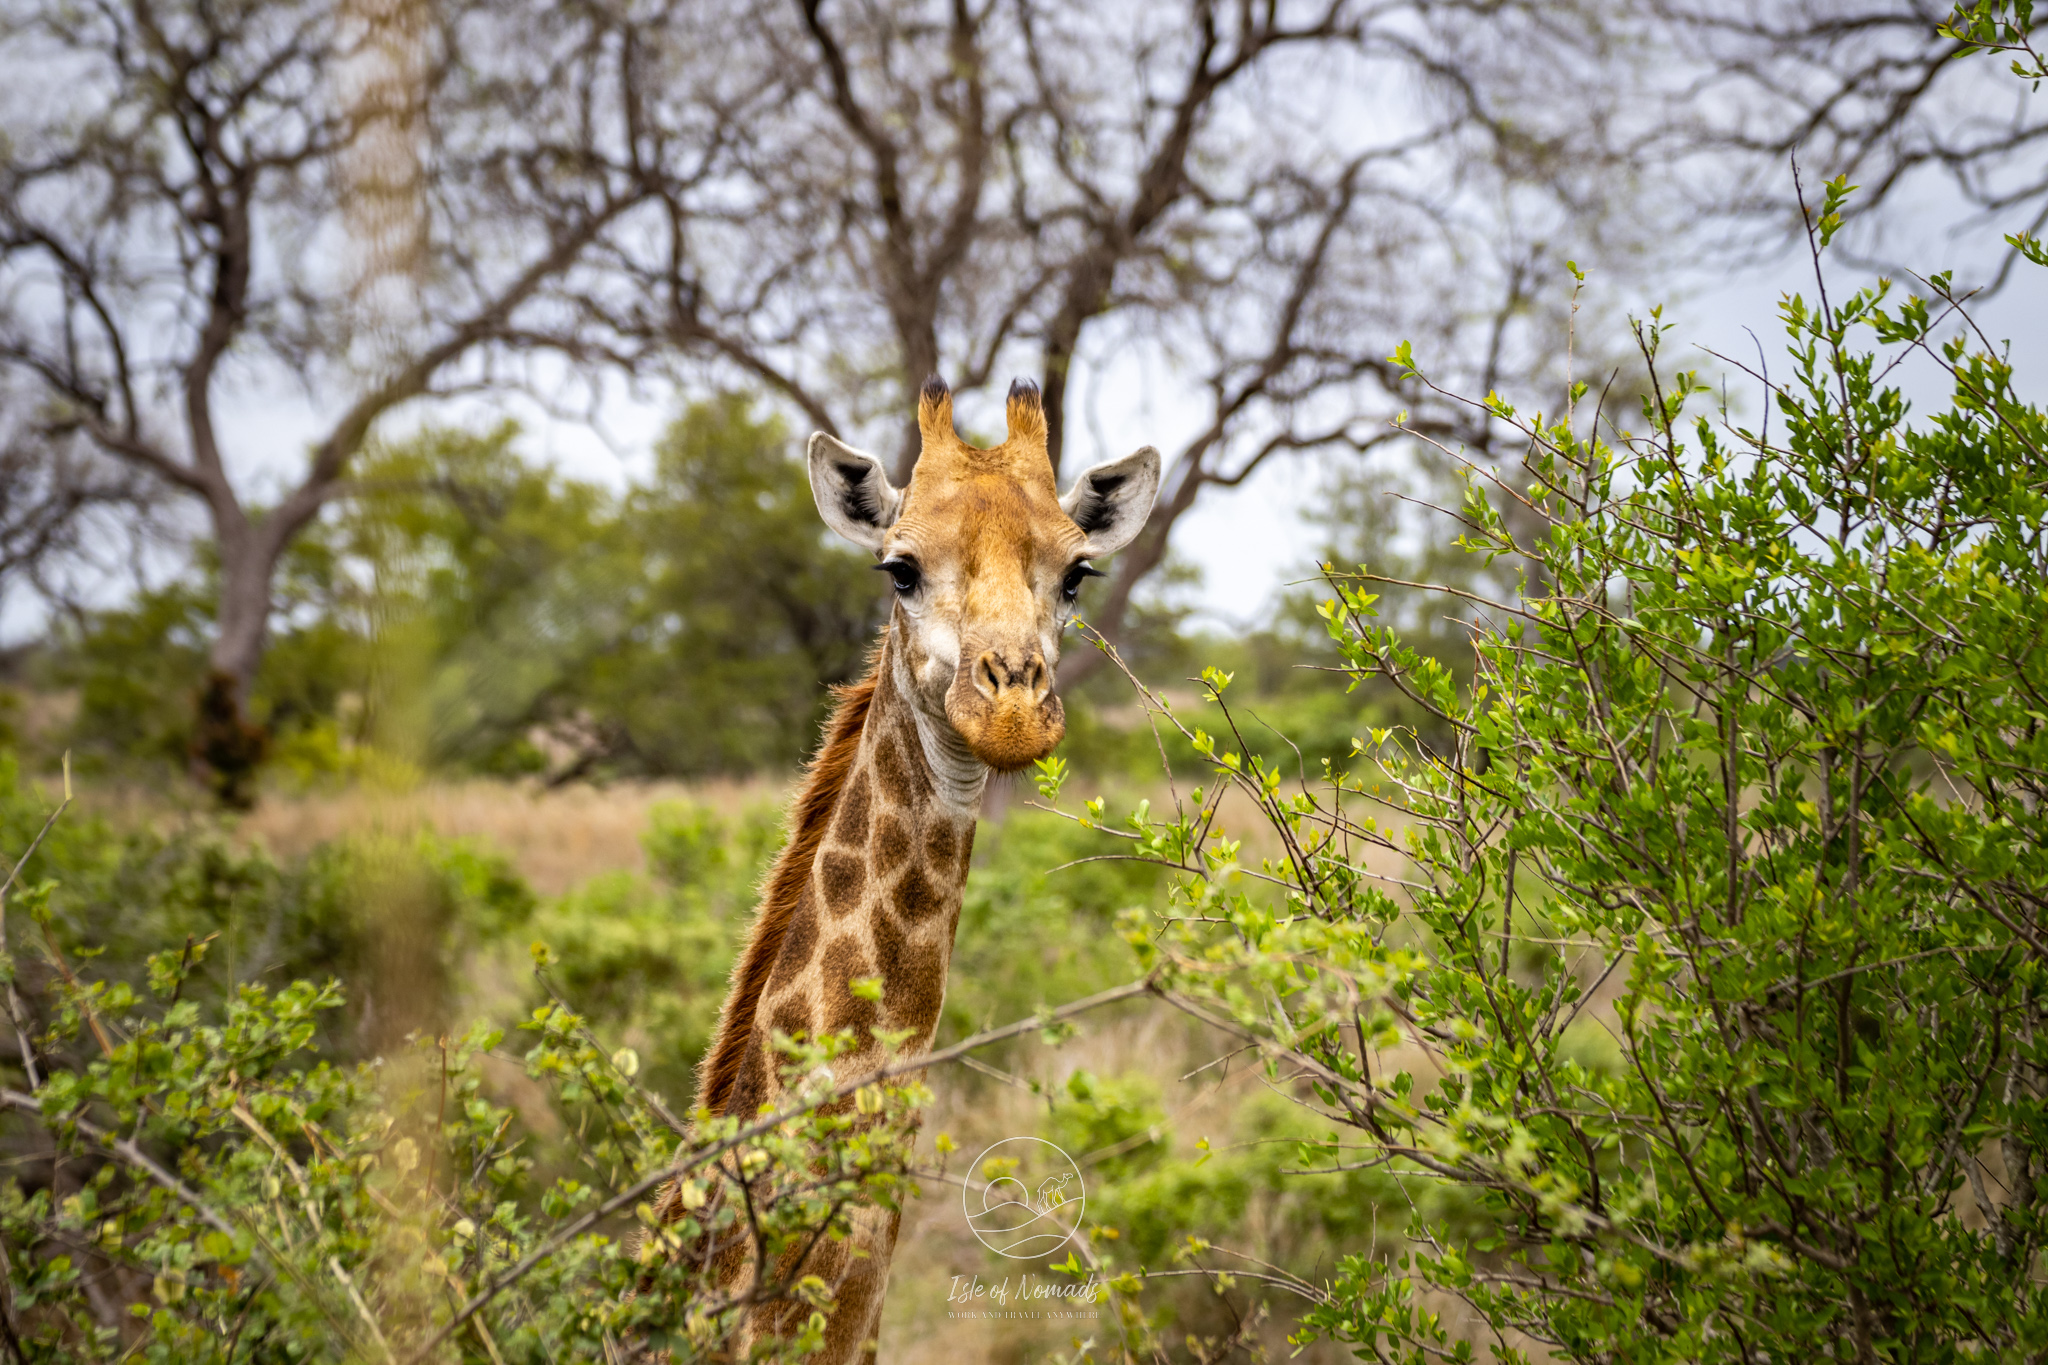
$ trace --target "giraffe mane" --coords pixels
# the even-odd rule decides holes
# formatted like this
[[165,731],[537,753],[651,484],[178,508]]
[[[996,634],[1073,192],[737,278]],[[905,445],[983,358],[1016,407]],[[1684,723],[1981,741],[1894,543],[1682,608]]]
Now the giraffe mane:
[[838,704],[825,728],[825,738],[807,766],[803,785],[791,806],[788,839],[764,881],[761,902],[745,949],[734,966],[717,1033],[699,1069],[699,1106],[721,1117],[732,1097],[753,1031],[759,1002],[769,982],[800,896],[804,891],[839,796],[858,751],[860,738],[878,683],[882,647],[872,652],[865,677],[834,689]]

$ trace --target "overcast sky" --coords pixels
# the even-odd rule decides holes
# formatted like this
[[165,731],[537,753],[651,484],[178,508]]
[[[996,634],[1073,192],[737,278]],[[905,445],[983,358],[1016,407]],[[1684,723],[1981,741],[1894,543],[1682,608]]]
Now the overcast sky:
[[[1202,606],[1224,623],[1240,624],[1257,618],[1273,589],[1311,567],[1315,546],[1302,527],[1301,510],[1320,486],[1317,468],[1306,461],[1272,467],[1241,489],[1215,489],[1184,519],[1177,531],[1179,549],[1206,570]],[[1814,296],[1811,258],[1789,257],[1750,271],[1687,281],[1663,293],[1645,290],[1640,311],[1671,299],[1665,317],[1676,324],[1668,339],[1680,348],[1674,368],[1696,367],[1714,388],[1725,377],[1731,408],[1752,415],[1760,410],[1756,384],[1715,357],[1715,353],[1755,366],[1759,341],[1774,376],[1786,372],[1785,339],[1777,320],[1779,301],[1786,292]],[[2009,341],[2020,391],[2038,403],[2048,398],[2048,272],[2021,266],[2001,293],[1972,310],[1983,331],[1996,341]],[[1918,363],[1892,376],[1919,414],[1945,398],[1947,391],[1931,364]],[[1982,243],[1962,242],[1929,256],[1943,268],[1964,268],[1983,259]],[[1827,274],[1831,298],[1838,299],[1875,276],[1833,265]]]

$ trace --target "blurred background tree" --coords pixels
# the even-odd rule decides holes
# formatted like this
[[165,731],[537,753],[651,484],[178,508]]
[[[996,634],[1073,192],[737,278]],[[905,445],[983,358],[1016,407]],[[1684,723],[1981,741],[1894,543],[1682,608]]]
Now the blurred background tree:
[[656,446],[654,478],[630,493],[622,512],[637,562],[631,648],[618,651],[591,681],[591,702],[619,728],[618,757],[643,772],[673,775],[787,769],[814,744],[829,696],[822,687],[859,678],[888,606],[869,559],[820,531],[798,443],[781,417],[762,414],[745,395],[728,394],[690,406]]
[[[31,7],[10,12],[4,32],[13,103],[0,162],[0,357],[48,450],[85,450],[140,470],[199,507],[212,552],[207,672],[194,755],[229,804],[245,804],[262,737],[244,716],[280,607],[274,581],[293,544],[338,497],[375,424],[401,404],[489,384],[509,357],[545,350],[574,356],[580,339],[548,297],[661,176],[691,173],[691,152],[635,135],[638,67],[615,61],[626,35],[595,10],[262,1],[258,3]],[[237,447],[224,417],[238,399],[267,384],[304,392],[319,415],[319,433],[303,457]]]
[[[431,770],[545,777],[554,784],[597,775],[692,776],[788,770],[806,754],[829,697],[822,685],[856,678],[883,618],[884,598],[864,559],[821,533],[803,467],[779,417],[758,415],[748,397],[728,395],[690,407],[659,442],[655,477],[622,497],[521,456],[515,425],[480,434],[435,427],[396,445],[373,444],[356,462],[356,496],[297,540],[280,568],[274,637],[252,687],[251,711],[270,730],[281,765],[303,776],[344,773],[350,751],[376,744]],[[103,769],[136,759],[177,762],[190,726],[188,696],[204,682],[212,603],[210,571],[66,624],[44,665],[50,683],[75,688],[80,702],[71,737]]]
[[[491,389],[587,412],[622,377],[700,396],[744,383],[812,426],[878,441],[908,467],[908,394],[932,370],[966,393],[1030,372],[1045,390],[1057,464],[1089,403],[1163,362],[1188,377],[1167,496],[1092,611],[1101,627],[1120,636],[1137,586],[1165,562],[1172,529],[1208,488],[1240,485],[1276,454],[1387,442],[1396,409],[1428,406],[1382,359],[1395,335],[1429,336],[1490,388],[1545,372],[1560,320],[1528,286],[1552,267],[1552,232],[1631,248],[1606,193],[1628,178],[1603,133],[1616,90],[1581,76],[1617,50],[1607,26],[1545,6],[1507,5],[1478,27],[1421,4],[1151,8],[1125,15],[1003,4],[949,9],[657,5],[621,10],[301,1],[290,5],[27,7],[5,27],[6,61],[22,74],[0,171],[0,353],[39,441],[138,469],[202,514],[207,671],[194,756],[224,800],[246,803],[272,714],[256,702],[266,649],[291,631],[283,580],[295,541],[369,488],[357,463],[399,414]],[[314,419],[303,459],[276,450],[234,411],[242,396],[295,390]],[[1444,407],[1432,427],[1484,453],[1487,429]],[[832,624],[792,622],[808,658],[835,650]],[[1356,92],[1397,87],[1409,106],[1390,122]]]
[[[117,653],[107,611],[157,613],[130,642],[164,641],[148,723],[93,731],[101,744],[187,758],[231,805],[254,799],[255,765],[352,703],[391,720],[398,699],[309,660],[400,620],[359,574],[432,596],[473,570],[475,595],[428,611],[443,643],[414,733],[424,758],[498,772],[543,766],[527,732],[552,726],[570,771],[701,772],[787,761],[816,707],[785,692],[782,671],[842,679],[866,613],[807,528],[714,572],[709,541],[773,482],[798,423],[875,444],[908,473],[910,392],[932,370],[951,378],[971,426],[979,392],[1030,373],[1045,392],[1056,464],[1113,451],[1102,415],[1168,374],[1175,407],[1146,424],[1169,449],[1169,477],[1151,524],[1087,606],[1107,637],[1138,649],[1174,616],[1173,531],[1211,490],[1241,487],[1280,457],[1362,457],[1371,475],[1333,490],[1327,551],[1341,560],[1442,537],[1404,507],[1358,519],[1360,490],[1406,481],[1422,502],[1455,501],[1454,469],[1390,423],[1486,464],[1504,457],[1500,424],[1417,388],[1385,359],[1396,338],[1426,345],[1455,389],[1527,395],[1563,371],[1565,244],[1600,267],[1604,287],[1787,240],[1786,156],[1869,180],[1863,246],[1879,252],[1899,187],[1946,175],[1971,207],[2041,213],[2032,106],[1960,45],[1946,10],[1907,0],[1670,4],[1179,4],[1122,12],[1034,3],[556,7],[296,0],[292,4],[21,6],[0,29],[11,85],[0,171],[0,363],[9,386],[0,593],[37,601],[55,636]],[[757,413],[697,438],[696,484],[660,452],[640,487],[596,489],[516,470],[510,439],[474,422],[477,399],[576,422],[629,391],[703,424],[750,392]],[[505,449],[494,470],[368,471],[365,454],[414,445],[430,465],[467,440]],[[491,495],[435,513],[421,499],[488,484]],[[719,613],[773,623],[739,647]],[[259,415],[278,395],[308,415],[294,428]],[[464,545],[491,562],[398,563]],[[1085,650],[1065,670],[1076,687],[1100,664]],[[288,643],[301,662],[267,670],[266,651]],[[79,713],[105,719],[105,687]]]
[[1849,261],[1898,273],[1902,261],[1920,265],[1926,244],[1948,234],[1969,239],[1977,258],[1967,283],[2002,289],[2021,255],[2001,239],[2016,230],[2037,234],[2048,224],[2048,120],[2035,97],[2041,58],[2030,50],[2031,6],[1996,0],[1953,5],[1925,0],[1785,0],[1764,4],[1727,0],[1655,0],[1647,12],[1666,38],[1676,78],[1664,86],[1661,143],[1690,167],[1681,181],[1692,209],[1730,234],[1723,246],[1739,256],[1776,247],[1804,251],[1804,213],[1784,168],[1794,158],[1812,174],[1811,183],[1845,174],[1861,191],[1846,208],[1841,250]]

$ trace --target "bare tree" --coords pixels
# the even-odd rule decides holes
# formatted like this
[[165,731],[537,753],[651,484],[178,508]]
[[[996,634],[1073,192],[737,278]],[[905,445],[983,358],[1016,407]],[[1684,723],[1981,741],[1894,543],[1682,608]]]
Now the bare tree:
[[[291,539],[348,487],[348,464],[378,422],[400,407],[497,384],[560,380],[561,365],[642,375],[684,358],[696,378],[764,385],[825,430],[887,442],[902,477],[914,455],[909,396],[926,372],[943,371],[963,396],[1029,372],[1044,391],[1058,465],[1105,393],[1158,379],[1183,398],[1167,489],[1091,616],[1113,636],[1189,509],[1289,452],[1386,443],[1397,413],[1485,454],[1492,433],[1409,386],[1387,354],[1412,339],[1451,387],[1510,388],[1554,371],[1562,351],[1561,257],[1616,244],[1611,199],[1631,184],[1604,131],[1628,95],[1603,65],[1617,39],[1596,6],[1515,0],[1199,0],[1114,8],[1024,0],[755,0],[723,6],[604,0],[572,6],[372,0],[108,0],[83,8],[41,0],[0,32],[10,70],[53,73],[44,90],[18,96],[0,166],[0,363],[41,387],[49,434],[75,433],[203,508],[222,566],[208,723],[228,738],[216,767],[245,762],[240,715],[265,644],[276,564]],[[298,382],[325,425],[300,469],[280,485],[259,477],[291,463],[283,452],[224,449],[220,405],[283,377]]]
[[[1752,248],[1759,228],[1782,241],[1802,240],[1803,219],[1786,166],[1795,157],[1816,179],[1846,175],[1861,188],[1851,208],[1864,219],[1858,247],[1867,255],[1880,246],[1872,230],[1907,206],[1924,215],[1930,198],[1941,227],[1966,230],[1972,225],[2039,234],[2048,222],[2048,114],[2028,82],[2011,80],[2010,64],[1959,38],[1955,27],[1973,11],[1985,38],[2009,40],[2019,66],[2038,70],[2040,62],[2007,4],[1937,0],[1654,0],[1674,62],[1670,112],[1656,139],[1705,164],[1693,183],[1714,188],[1698,207],[1739,225],[1739,246]],[[2017,254],[1998,249],[1990,265],[1993,282],[2003,284]]]
[[[0,27],[12,87],[7,139],[0,143],[0,367],[33,390],[42,438],[79,438],[199,504],[218,552],[221,585],[202,724],[235,732],[266,645],[275,570],[286,547],[347,484],[347,468],[375,425],[399,406],[506,380],[506,359],[546,352],[587,361],[565,291],[603,237],[716,155],[716,132],[680,147],[643,117],[638,21],[597,6],[426,4],[419,0],[110,0],[88,5],[34,3]],[[295,452],[231,449],[221,414],[250,390],[297,385],[324,425],[293,473]],[[247,762],[247,745],[218,753],[216,769]],[[698,100],[692,118],[723,118],[714,100]]]
[[159,491],[137,471],[102,459],[81,440],[52,440],[29,424],[0,412],[0,596],[21,585],[32,586],[44,599],[66,600],[70,595],[66,572],[97,560],[95,541],[120,538],[119,531],[153,516]]
[[1114,636],[1138,584],[1164,560],[1173,528],[1208,489],[1241,483],[1283,452],[1383,443],[1399,411],[1485,449],[1487,428],[1431,406],[1386,357],[1411,337],[1448,371],[1490,389],[1555,368],[1562,311],[1536,305],[1571,250],[1597,253],[1627,178],[1602,133],[1624,91],[1595,78],[1615,37],[1576,5],[1254,0],[1102,7],[1015,0],[776,0],[712,19],[718,34],[678,46],[657,119],[742,87],[775,92],[735,135],[720,174],[667,197],[662,232],[624,242],[605,260],[620,285],[589,314],[624,353],[673,352],[776,391],[822,429],[883,442],[903,479],[917,450],[909,397],[925,373],[940,372],[963,394],[1031,373],[1044,394],[1056,467],[1104,389],[1162,376],[1190,403],[1158,510],[1089,616]]

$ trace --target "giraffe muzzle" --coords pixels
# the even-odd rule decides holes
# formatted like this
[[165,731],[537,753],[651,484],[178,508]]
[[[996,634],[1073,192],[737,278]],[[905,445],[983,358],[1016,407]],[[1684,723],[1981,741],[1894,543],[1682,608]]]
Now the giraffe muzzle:
[[1052,751],[1064,734],[1064,706],[1052,690],[1052,671],[1039,650],[1010,650],[991,648],[975,653],[963,650],[962,664],[946,696],[946,716],[979,759],[1000,772],[1021,769]]

